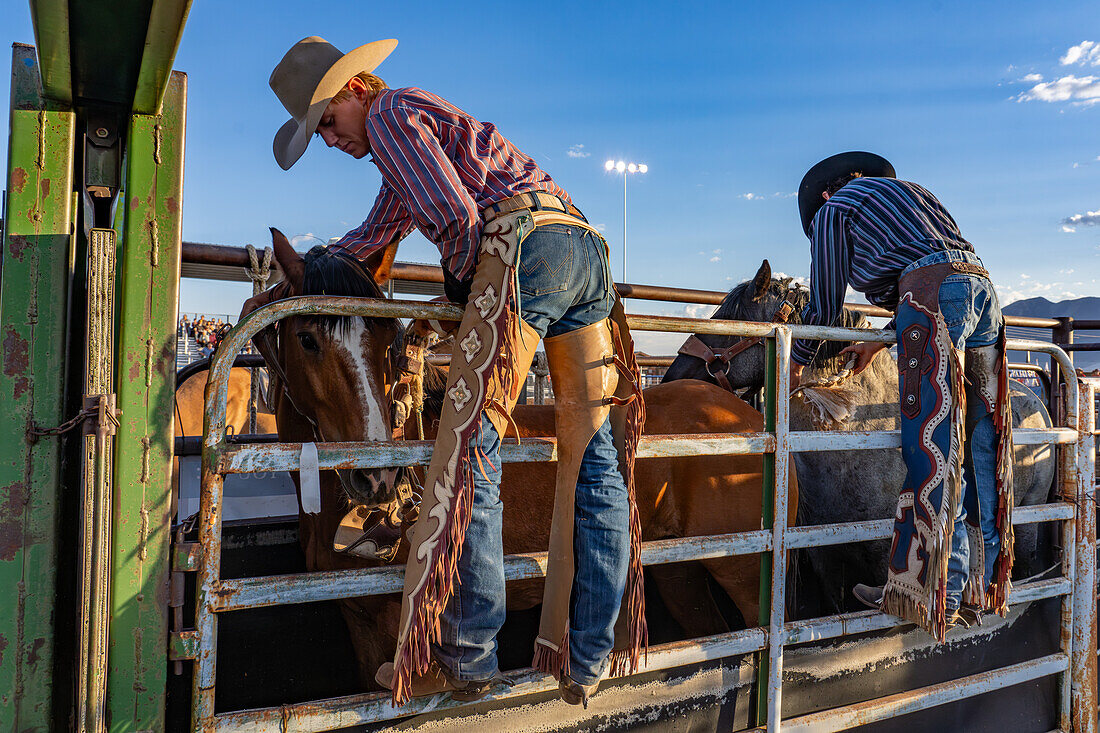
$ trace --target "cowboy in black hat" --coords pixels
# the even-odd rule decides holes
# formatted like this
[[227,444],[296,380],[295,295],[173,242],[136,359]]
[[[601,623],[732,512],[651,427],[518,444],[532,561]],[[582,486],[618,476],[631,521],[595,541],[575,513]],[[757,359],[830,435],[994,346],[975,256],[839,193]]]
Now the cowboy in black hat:
[[[1012,503],[1011,426],[1004,344],[1005,330],[997,296],[985,268],[943,205],[925,188],[896,178],[893,166],[883,157],[862,151],[830,156],[809,170],[799,188],[799,206],[803,227],[812,244],[811,299],[803,314],[803,324],[832,326],[841,312],[847,285],[866,294],[870,302],[894,311],[898,343],[902,453],[908,469],[897,509],[886,587],[855,586],[860,601],[919,624],[942,641],[948,627],[988,610],[1006,613],[1012,557]],[[791,384],[797,387],[803,366],[812,360],[818,343],[800,338],[792,344]],[[886,345],[862,342],[842,350],[857,355],[854,375],[864,370]]]

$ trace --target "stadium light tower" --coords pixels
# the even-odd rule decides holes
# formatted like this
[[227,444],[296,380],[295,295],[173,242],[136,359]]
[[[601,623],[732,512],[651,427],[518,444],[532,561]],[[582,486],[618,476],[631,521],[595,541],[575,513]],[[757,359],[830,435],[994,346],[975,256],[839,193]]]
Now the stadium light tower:
[[622,281],[626,282],[627,242],[627,179],[630,174],[646,174],[649,167],[645,164],[639,164],[632,162],[625,162],[621,160],[607,160],[604,165],[605,171],[617,173],[623,175],[623,262]]

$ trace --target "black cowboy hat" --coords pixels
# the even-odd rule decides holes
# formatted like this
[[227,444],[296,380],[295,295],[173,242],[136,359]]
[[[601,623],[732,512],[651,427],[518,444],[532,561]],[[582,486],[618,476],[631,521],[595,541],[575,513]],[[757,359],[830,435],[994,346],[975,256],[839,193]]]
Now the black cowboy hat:
[[806,173],[799,187],[798,201],[802,224],[805,232],[809,237],[811,224],[815,215],[825,202],[822,194],[830,182],[849,173],[858,172],[865,177],[896,177],[895,171],[891,163],[881,156],[872,153],[859,151],[851,151],[834,155],[819,162]]

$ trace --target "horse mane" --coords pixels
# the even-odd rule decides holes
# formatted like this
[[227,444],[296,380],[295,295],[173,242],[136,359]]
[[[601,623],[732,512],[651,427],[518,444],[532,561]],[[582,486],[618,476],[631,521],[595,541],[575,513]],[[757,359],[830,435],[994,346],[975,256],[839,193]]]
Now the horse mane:
[[[374,298],[381,298],[385,295],[375,281],[372,273],[355,257],[341,250],[331,250],[324,246],[318,245],[310,249],[303,257],[304,269],[300,295],[320,295]],[[349,316],[314,315],[307,317],[331,333],[336,327],[348,324]],[[393,321],[400,329],[400,324],[394,319],[378,319]]]
[[[772,278],[769,283],[766,295],[761,299],[770,302],[780,303],[787,297],[795,308],[790,318],[790,323],[801,323],[802,312],[809,301],[809,289],[799,285],[792,286],[793,278]],[[734,287],[727,295],[712,315],[711,319],[740,320],[756,320],[753,315],[747,313],[743,303],[752,300],[749,290],[755,286],[753,280],[748,280]],[[836,371],[843,366],[839,353],[844,348],[854,342],[832,341],[822,341],[812,361],[812,366],[830,371]],[[869,328],[869,322],[862,313],[843,309],[836,325],[844,327],[861,328]]]

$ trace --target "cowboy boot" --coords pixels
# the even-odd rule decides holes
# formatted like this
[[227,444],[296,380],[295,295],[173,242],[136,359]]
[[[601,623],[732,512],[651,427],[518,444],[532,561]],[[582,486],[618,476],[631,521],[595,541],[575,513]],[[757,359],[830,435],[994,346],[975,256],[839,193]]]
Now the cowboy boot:
[[[500,683],[511,686],[512,681],[500,675],[485,680],[458,680],[441,664],[433,658],[424,674],[414,674],[411,681],[410,697],[424,697],[446,692],[450,693],[453,700],[460,702],[474,702],[486,696],[495,684]],[[381,664],[375,675],[375,681],[385,689],[393,689],[394,666],[391,661]]]
[[[574,505],[576,485],[583,456],[592,438],[607,419],[618,376],[613,363],[613,349],[609,322],[605,320],[544,341],[553,385],[558,458],[547,572],[539,634],[536,640],[534,666],[565,681],[569,662],[568,638],[570,602],[574,568]],[[563,697],[578,697],[572,694],[563,686]]]

